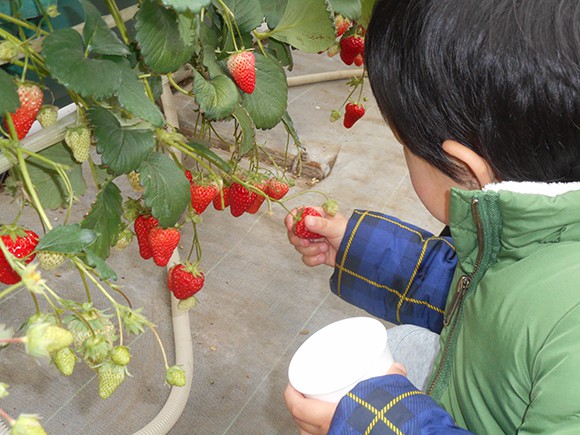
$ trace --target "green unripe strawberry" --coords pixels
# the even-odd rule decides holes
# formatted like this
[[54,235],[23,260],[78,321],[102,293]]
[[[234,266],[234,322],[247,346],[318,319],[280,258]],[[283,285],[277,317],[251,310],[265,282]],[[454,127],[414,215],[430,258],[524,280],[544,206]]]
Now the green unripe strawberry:
[[5,40],[0,43],[0,60],[9,62],[13,59],[18,55],[18,46],[14,42]]
[[184,370],[180,367],[176,365],[167,368],[165,379],[168,384],[173,386],[177,386],[181,387],[186,385],[186,376]]
[[65,261],[65,257],[63,253],[47,251],[37,251],[37,258],[39,262],[41,268],[46,271],[55,269],[62,265]]
[[329,199],[323,203],[322,207],[326,214],[330,216],[335,216],[338,212],[338,204],[336,200]]
[[72,151],[74,157],[77,162],[81,163],[87,160],[89,156],[91,137],[91,131],[86,127],[82,126],[78,127],[68,128],[65,134],[65,142]]
[[108,353],[109,349],[109,344],[105,338],[101,335],[97,335],[93,336],[90,336],[84,340],[82,346],[82,350],[84,358],[94,363],[97,363],[103,360]]
[[29,414],[21,414],[15,421],[10,432],[10,435],[46,435],[46,433],[40,424],[38,420],[38,416]]
[[125,346],[117,345],[119,346],[115,346],[111,352],[111,359],[116,365],[120,366],[124,366],[128,365],[131,359],[131,355],[129,349]]
[[44,129],[55,124],[57,120],[58,116],[58,107],[53,105],[43,105],[37,114],[36,118]]
[[129,173],[126,175],[131,186],[135,192],[143,192],[143,188],[140,183],[140,176],[138,172],[133,171]]
[[99,396],[103,399],[110,397],[113,393],[123,382],[125,378],[126,372],[124,367],[118,366],[112,363],[108,362],[101,365],[98,369],[98,380],[99,384],[98,389]]
[[69,376],[73,373],[76,361],[76,357],[74,353],[70,347],[66,347],[59,350],[53,356],[53,361],[57,369],[65,376]]
[[48,355],[72,344],[74,338],[71,332],[59,326],[46,323],[35,323],[29,327],[26,337],[25,336],[26,349],[29,354],[36,356],[48,356]]

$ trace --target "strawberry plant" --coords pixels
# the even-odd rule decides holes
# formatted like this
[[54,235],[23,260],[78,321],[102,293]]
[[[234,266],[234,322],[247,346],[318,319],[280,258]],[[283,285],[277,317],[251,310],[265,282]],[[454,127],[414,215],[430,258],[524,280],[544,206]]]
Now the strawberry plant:
[[[93,369],[99,380],[98,394],[104,399],[115,393],[127,378],[131,353],[123,338],[130,334],[156,333],[154,324],[128,302],[132,298],[119,287],[115,267],[108,262],[112,247],[121,250],[136,236],[143,262],[151,258],[163,274],[178,243],[191,244],[190,255],[168,275],[168,288],[180,301],[180,309],[191,309],[204,282],[202,252],[196,232],[203,229],[202,214],[212,202],[215,210],[229,209],[234,217],[287,201],[293,176],[283,167],[264,168],[256,141],[256,132],[282,125],[299,150],[301,142],[287,110],[288,96],[286,73],[293,65],[293,49],[310,53],[335,53],[353,37],[346,58],[359,66],[362,61],[361,41],[375,0],[139,0],[132,16],[126,16],[114,0],[102,0],[113,25],[108,24],[92,1],[79,0],[85,18],[82,26],[56,28],[51,22],[58,16],[58,0],[30,2],[39,15],[30,20],[28,2],[1,2],[0,18],[0,173],[7,173],[6,186],[18,200],[21,207],[10,207],[8,222],[0,223],[0,299],[24,287],[34,300],[23,326],[16,334],[12,325],[0,325],[0,346],[21,344],[32,356],[51,359],[62,374],[73,377],[75,364],[81,361]],[[163,90],[167,87],[190,98],[196,109],[196,131],[185,137],[163,103]],[[68,265],[78,272],[80,293],[74,298],[62,297],[44,271],[56,269]],[[211,149],[217,121],[231,125],[233,139],[227,158]],[[61,131],[34,148],[28,146],[29,131],[36,118],[43,128]],[[67,95],[74,109],[71,114],[59,118],[53,95],[55,85]],[[174,386],[185,386],[185,374],[179,366],[170,366],[161,347],[166,366],[165,381]],[[89,210],[73,213],[89,185],[98,193]],[[18,226],[24,208],[32,209],[39,218],[33,228]],[[0,415],[13,426],[39,423],[30,416],[14,419],[0,409]],[[63,209],[65,220],[53,226],[48,210]],[[98,290],[110,306],[94,306],[90,294]],[[180,228],[191,223],[194,237],[182,241]],[[354,90],[362,86],[362,79],[350,83]],[[125,177],[134,190],[123,190]],[[7,391],[0,378],[0,397]],[[44,137],[42,129],[32,135]]]

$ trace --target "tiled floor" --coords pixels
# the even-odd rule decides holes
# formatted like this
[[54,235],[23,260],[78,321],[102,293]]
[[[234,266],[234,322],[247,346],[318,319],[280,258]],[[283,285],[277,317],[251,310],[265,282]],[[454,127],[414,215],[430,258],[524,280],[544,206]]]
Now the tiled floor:
[[[276,206],[272,213],[247,214],[235,219],[230,214],[209,210],[200,226],[206,285],[199,297],[201,304],[189,313],[194,357],[194,376],[188,403],[169,434],[296,434],[282,398],[287,379],[287,368],[292,354],[310,333],[335,320],[364,313],[335,297],[328,289],[328,279],[332,271],[327,267],[307,268],[287,242],[283,219],[286,211]],[[369,95],[366,116],[350,130],[328,120],[330,110],[340,106],[348,91],[344,80],[291,87],[288,110],[311,158],[330,169],[329,176],[311,188],[302,178],[293,192],[305,192],[286,204],[289,209],[304,204],[321,204],[321,196],[312,190],[322,191],[338,200],[343,214],[349,215],[355,207],[393,214],[437,232],[442,226],[429,216],[415,197],[407,175],[401,148],[385,125]],[[132,377],[110,398],[104,401],[97,396],[97,378],[80,363],[71,378],[61,377],[52,366],[36,363],[22,352],[9,349],[0,352],[0,379],[12,385],[11,394],[0,401],[0,406],[10,413],[39,413],[49,434],[125,435],[134,433],[154,418],[171,392],[163,383],[163,361],[152,333],[145,333],[133,343]],[[135,243],[127,249],[134,255],[114,254],[111,262],[120,273],[123,288],[157,325],[171,362],[174,357],[169,297],[164,284],[165,272],[138,259]],[[33,309],[30,300],[16,295],[0,300],[0,322],[17,326],[23,315]],[[342,68],[340,61],[322,56],[298,56],[292,76]],[[49,277],[61,288],[75,292],[72,269]],[[261,135],[265,146],[274,148],[282,143],[274,130]],[[7,221],[13,217],[6,195],[1,195],[0,220]],[[57,212],[53,215],[57,221],[63,217]],[[82,201],[90,203],[90,195]]]

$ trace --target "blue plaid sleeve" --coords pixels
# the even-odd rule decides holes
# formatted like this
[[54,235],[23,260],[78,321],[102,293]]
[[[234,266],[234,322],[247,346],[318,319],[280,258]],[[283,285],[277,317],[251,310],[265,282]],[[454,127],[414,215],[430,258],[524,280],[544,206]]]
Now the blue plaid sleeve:
[[431,398],[424,393],[416,389],[406,377],[399,375],[386,375],[361,382],[339,402],[330,427],[329,435],[362,434],[374,435],[393,434],[452,434],[463,435],[471,433],[457,426],[451,416]]
[[346,232],[336,257],[336,266],[330,281],[331,290],[344,300],[359,307],[376,316],[396,324],[416,324],[438,333],[442,330],[445,304],[457,262],[454,247],[449,237],[440,237],[392,217],[375,212],[355,210],[348,223]]

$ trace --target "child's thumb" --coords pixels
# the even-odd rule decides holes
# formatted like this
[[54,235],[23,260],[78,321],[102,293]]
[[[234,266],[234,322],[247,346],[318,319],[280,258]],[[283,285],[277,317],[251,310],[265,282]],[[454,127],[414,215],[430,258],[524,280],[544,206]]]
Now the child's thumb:
[[324,217],[307,216],[304,221],[307,229],[311,231],[319,234],[324,237],[328,238],[337,237],[341,235],[340,227],[336,225],[330,220]]

